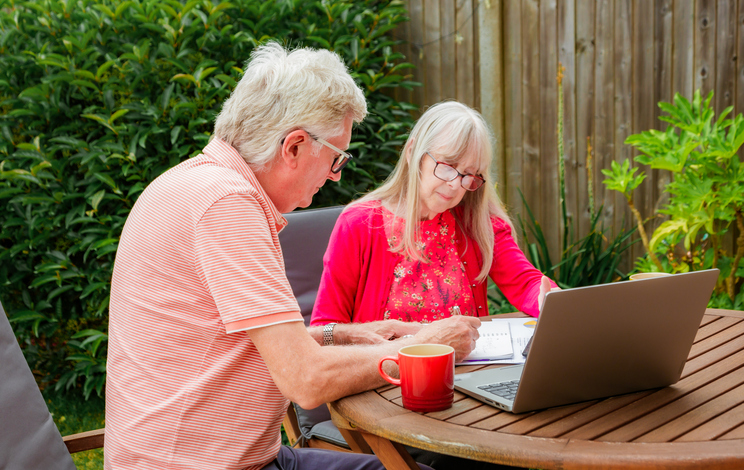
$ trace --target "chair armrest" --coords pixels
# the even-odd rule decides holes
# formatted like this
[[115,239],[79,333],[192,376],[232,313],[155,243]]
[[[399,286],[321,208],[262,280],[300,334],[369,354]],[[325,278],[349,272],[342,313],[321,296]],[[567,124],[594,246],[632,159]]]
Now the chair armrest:
[[70,454],[93,449],[103,448],[104,444],[104,437],[105,429],[99,429],[90,431],[64,436],[63,440]]

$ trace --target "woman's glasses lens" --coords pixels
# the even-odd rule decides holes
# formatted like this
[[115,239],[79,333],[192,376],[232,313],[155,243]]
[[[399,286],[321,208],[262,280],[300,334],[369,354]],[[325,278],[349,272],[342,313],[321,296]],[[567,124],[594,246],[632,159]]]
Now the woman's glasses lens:
[[434,173],[435,176],[440,179],[447,182],[452,181],[462,175],[461,184],[464,189],[471,191],[477,190],[485,182],[481,177],[473,175],[465,175],[461,174],[453,167],[447,164],[437,161],[435,166]]

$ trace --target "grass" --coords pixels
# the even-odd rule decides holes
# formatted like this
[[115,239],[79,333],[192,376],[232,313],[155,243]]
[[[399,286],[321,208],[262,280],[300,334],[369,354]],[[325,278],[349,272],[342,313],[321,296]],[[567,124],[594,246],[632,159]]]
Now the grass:
[[[103,428],[105,424],[105,400],[93,394],[87,401],[79,395],[71,393],[66,394],[50,393],[43,394],[50,412],[62,436]],[[97,470],[103,468],[103,449],[95,449],[89,451],[81,452],[71,455],[78,470]]]

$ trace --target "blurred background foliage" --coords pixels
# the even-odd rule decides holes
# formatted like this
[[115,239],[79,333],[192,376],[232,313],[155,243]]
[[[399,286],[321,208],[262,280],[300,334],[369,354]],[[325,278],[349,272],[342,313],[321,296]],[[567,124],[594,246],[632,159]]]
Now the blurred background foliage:
[[399,1],[234,0],[230,2],[158,0],[43,0],[24,2],[0,0],[0,199],[6,209],[0,213],[0,295],[27,358],[43,390],[81,390],[86,397],[102,393],[105,382],[109,288],[112,266],[123,224],[136,199],[148,183],[171,166],[200,152],[208,141],[216,113],[240,77],[246,60],[256,45],[274,39],[291,48],[306,46],[331,49],[339,54],[365,92],[371,114],[353,133],[351,148],[355,155],[339,184],[326,185],[315,199],[315,207],[344,203],[381,182],[391,172],[399,148],[412,123],[412,105],[391,99],[390,88],[416,86],[405,73],[411,67],[395,49],[396,42],[388,33],[408,17]]

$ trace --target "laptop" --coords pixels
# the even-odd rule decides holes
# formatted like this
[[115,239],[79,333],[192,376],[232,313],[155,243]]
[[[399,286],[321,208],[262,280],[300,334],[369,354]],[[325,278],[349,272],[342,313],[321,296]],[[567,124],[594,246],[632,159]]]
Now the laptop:
[[524,364],[455,375],[454,385],[457,390],[493,406],[515,413],[520,413],[676,384],[681,374],[719,274],[718,268],[669,276],[553,291],[547,294],[533,337],[531,347]]

